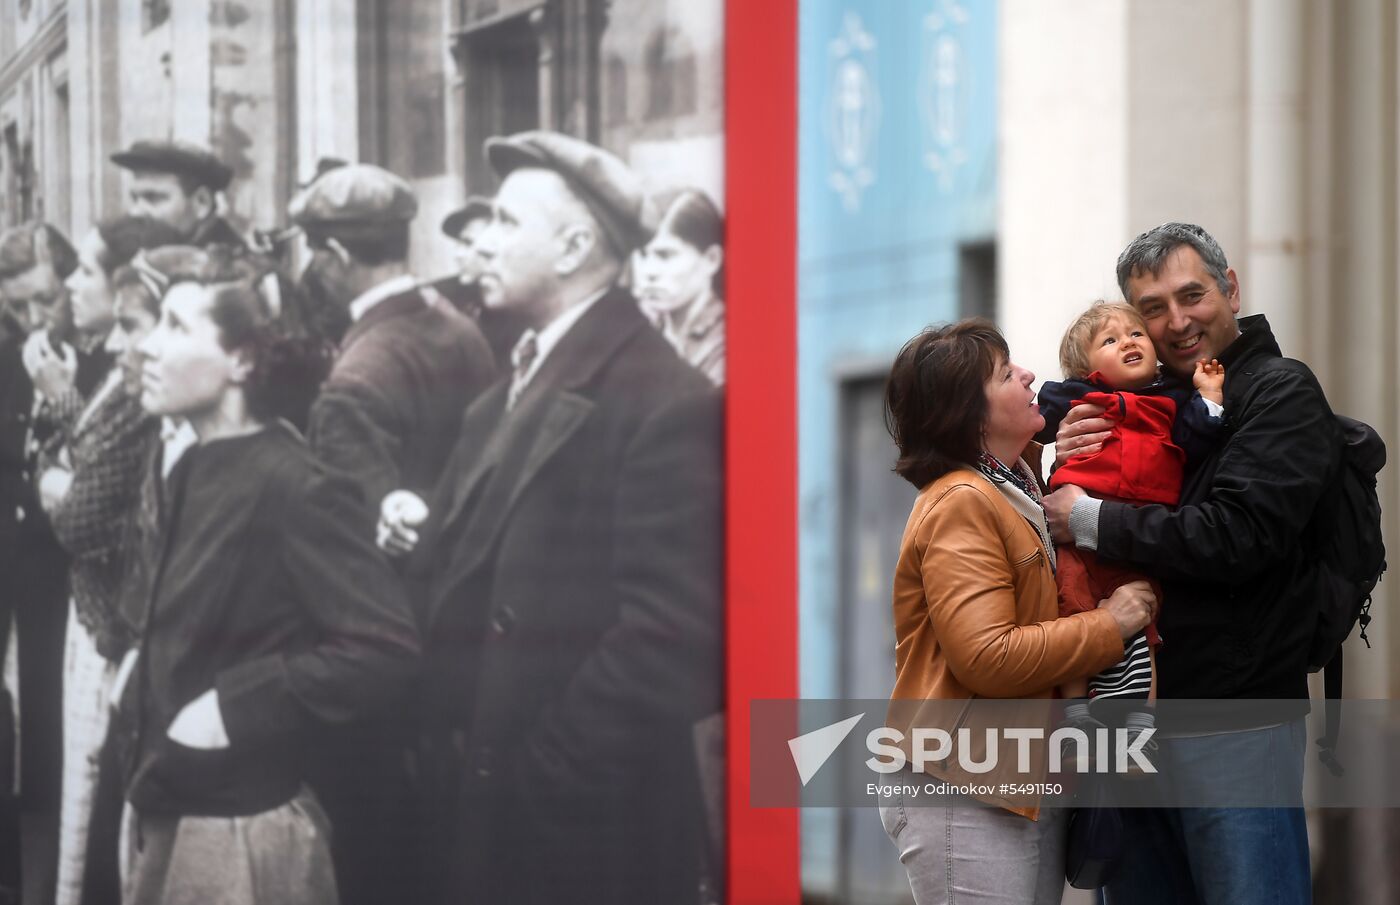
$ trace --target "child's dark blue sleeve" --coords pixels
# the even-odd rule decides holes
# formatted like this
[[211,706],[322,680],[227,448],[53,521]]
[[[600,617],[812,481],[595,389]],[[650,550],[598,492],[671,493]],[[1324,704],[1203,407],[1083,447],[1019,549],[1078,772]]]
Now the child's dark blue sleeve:
[[1051,381],[1047,380],[1042,385],[1037,397],[1040,413],[1045,418],[1045,427],[1033,438],[1038,442],[1045,444],[1054,442],[1060,423],[1068,412],[1074,399],[1080,398],[1083,394],[1081,381]]
[[1225,426],[1225,416],[1212,416],[1204,399],[1198,391],[1191,392],[1188,397],[1183,389],[1179,397],[1173,394],[1177,401],[1178,409],[1173,428],[1173,442],[1185,452],[1187,469],[1217,448],[1221,441]]

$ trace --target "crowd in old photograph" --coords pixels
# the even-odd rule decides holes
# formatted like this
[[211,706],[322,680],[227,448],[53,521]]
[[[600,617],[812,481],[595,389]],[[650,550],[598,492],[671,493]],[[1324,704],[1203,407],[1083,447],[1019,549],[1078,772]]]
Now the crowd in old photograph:
[[125,206],[74,237],[38,220],[0,233],[0,621],[7,678],[0,727],[0,902],[69,905],[173,903],[714,902],[722,892],[722,391],[725,373],[723,213],[705,191],[680,185],[650,192],[619,156],[562,132],[536,131],[489,138],[484,151],[498,182],[493,195],[473,194],[440,225],[456,249],[457,275],[425,280],[408,265],[419,200],[406,180],[375,165],[323,159],[288,205],[286,228],[243,232],[223,215],[233,170],[208,148],[172,140],[137,141],[109,161],[124,172]]

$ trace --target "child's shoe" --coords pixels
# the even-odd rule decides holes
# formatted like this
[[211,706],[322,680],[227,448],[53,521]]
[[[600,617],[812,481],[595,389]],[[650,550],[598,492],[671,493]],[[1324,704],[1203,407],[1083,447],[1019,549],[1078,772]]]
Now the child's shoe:
[[1122,743],[1117,762],[1123,764],[1123,775],[1130,779],[1141,779],[1155,772],[1155,757],[1159,749],[1155,738],[1149,737],[1137,750],[1137,758],[1153,766],[1154,770],[1145,770],[1138,760],[1127,756],[1126,751],[1135,746],[1139,738],[1145,733],[1150,731],[1151,727],[1129,726],[1122,733]]
[[1073,737],[1061,737],[1060,748],[1061,760],[1061,772],[1068,773],[1092,772],[1094,763],[1093,754],[1096,747],[1099,730],[1107,731],[1107,726],[1090,715],[1086,704],[1075,703],[1067,706],[1065,720],[1060,728],[1072,728],[1081,730],[1087,738],[1087,744],[1082,745]]
[[[1155,713],[1150,709],[1131,711],[1124,718],[1125,731],[1121,735],[1122,739],[1117,762],[1128,779],[1140,779],[1154,771],[1146,769],[1138,760],[1145,761],[1150,767],[1159,748],[1155,740],[1150,736],[1155,726]],[[1128,757],[1126,751],[1136,748],[1136,759]],[[1145,733],[1150,735],[1138,748],[1138,741]]]

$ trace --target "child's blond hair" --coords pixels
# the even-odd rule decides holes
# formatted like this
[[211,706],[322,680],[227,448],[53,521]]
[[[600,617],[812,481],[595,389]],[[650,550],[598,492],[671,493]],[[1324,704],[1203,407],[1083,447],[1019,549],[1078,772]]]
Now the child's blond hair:
[[1062,339],[1059,354],[1060,364],[1065,377],[1071,379],[1084,379],[1092,372],[1089,363],[1090,343],[1103,324],[1115,316],[1122,316],[1128,323],[1140,326],[1146,333],[1146,325],[1140,313],[1131,305],[1121,302],[1109,302],[1101,299],[1096,301],[1069,326]]

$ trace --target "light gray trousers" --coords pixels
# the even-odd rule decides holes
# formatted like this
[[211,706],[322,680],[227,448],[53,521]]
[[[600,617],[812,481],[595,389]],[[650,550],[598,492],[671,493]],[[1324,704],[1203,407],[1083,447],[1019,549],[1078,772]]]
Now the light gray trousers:
[[268,811],[245,817],[183,817],[171,815],[139,815],[129,803],[125,806],[122,836],[124,905],[337,905],[339,899],[331,861],[329,822],[312,792],[304,787],[294,799]]
[[[1065,883],[1065,851],[1068,810],[1043,808],[1036,822],[998,808],[978,806],[929,806],[897,796],[879,810],[883,826],[898,850],[917,905],[1060,905]],[[911,772],[905,779],[918,784],[927,778]]]

